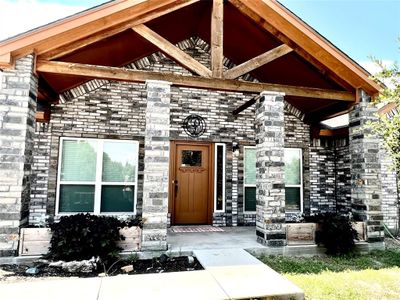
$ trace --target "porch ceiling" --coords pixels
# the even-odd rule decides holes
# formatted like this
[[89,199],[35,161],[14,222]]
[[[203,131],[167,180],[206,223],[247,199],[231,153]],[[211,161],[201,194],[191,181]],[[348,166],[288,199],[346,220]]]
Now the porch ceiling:
[[[305,55],[303,49],[280,32],[275,32],[265,29],[265,22],[257,21],[249,10],[244,10],[241,1],[232,0],[224,3],[223,12],[223,55],[237,65],[245,62],[285,43],[291,47],[293,51],[258,67],[253,69],[250,74],[261,82],[284,85],[350,92],[355,95],[356,91],[355,86],[351,84],[309,56]],[[41,51],[38,56],[38,60],[48,59],[65,62],[114,67],[119,67],[147,56],[160,50],[158,48],[129,27],[123,30],[104,26],[104,30],[96,33],[100,38],[72,52],[58,56],[52,54],[63,49],[63,46]],[[211,21],[213,1],[176,1],[177,8],[172,10],[172,1],[164,0],[170,12],[165,14],[160,12],[156,17],[145,23],[149,28],[173,44],[192,37],[199,37],[211,45]],[[300,110],[308,115],[309,119],[322,119],[327,116],[345,111],[357,100],[354,95],[354,102],[345,102],[312,97],[287,96],[286,100]],[[39,93],[39,101],[49,100],[48,94],[59,94],[92,79],[92,77],[51,73],[39,73],[41,86],[45,92]],[[142,1],[137,1],[135,5],[143,5]],[[151,0],[147,8],[155,4]],[[110,35],[111,30],[116,32]],[[80,42],[76,40],[71,43]],[[2,48],[0,44],[0,55]]]

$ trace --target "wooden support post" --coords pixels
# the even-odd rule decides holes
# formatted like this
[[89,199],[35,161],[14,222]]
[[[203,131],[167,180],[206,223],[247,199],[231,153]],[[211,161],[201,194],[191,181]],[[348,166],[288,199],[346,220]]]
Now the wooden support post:
[[211,22],[211,56],[212,76],[218,78],[222,78],[223,74],[223,0],[213,0],[213,4]]

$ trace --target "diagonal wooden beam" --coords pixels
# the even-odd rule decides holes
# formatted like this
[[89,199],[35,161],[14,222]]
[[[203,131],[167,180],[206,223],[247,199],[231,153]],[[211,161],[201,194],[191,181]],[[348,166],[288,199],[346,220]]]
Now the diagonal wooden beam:
[[263,91],[275,91],[282,92],[289,96],[306,97],[304,101],[315,98],[349,102],[355,102],[355,93],[332,90],[284,85],[278,84],[260,83],[214,78],[209,78],[194,76],[185,76],[173,74],[134,70],[129,70],[120,68],[74,63],[37,60],[37,72],[67,75],[74,76],[82,76],[94,79],[104,79],[131,82],[145,82],[148,80],[163,80],[179,86],[210,89],[215,90],[222,90],[244,92],[254,92],[259,93]]
[[212,74],[210,70],[199,62],[183,51],[155,32],[145,25],[139,24],[131,29],[137,33],[157,47],[163,52],[174,59],[186,68],[195,73],[201,76],[207,77],[211,77]]
[[245,15],[246,15],[251,19],[258,24],[268,32],[274,36],[283,43],[289,45],[294,51],[298,55],[317,69],[320,74],[328,78],[336,83],[341,86],[350,91],[354,90],[353,86],[341,78],[336,73],[329,70],[320,62],[309,53],[307,52],[272,25],[265,19],[262,18],[253,11],[248,8],[245,1],[239,0],[228,0],[233,5]]
[[[168,13],[199,1],[200,0],[126,0],[124,1],[111,1],[103,5],[31,31],[0,43],[0,55],[7,53],[11,54],[14,60],[27,55],[34,51],[39,55],[46,53],[52,53],[46,56],[46,59],[60,57],[101,39],[108,37],[107,30],[113,35],[140,23],[143,23]],[[60,56],[56,53],[60,50]],[[74,43],[71,47],[67,46]]]
[[59,101],[59,95],[49,84],[43,77],[44,76],[39,76],[38,81],[38,90],[41,95],[42,99],[49,103],[58,103]]
[[255,69],[259,68],[259,67],[275,60],[282,56],[284,56],[294,50],[287,45],[283,44],[251,59],[229,70],[224,73],[224,78],[228,79],[232,79],[237,78]]
[[200,0],[181,0],[176,2],[173,6],[165,7],[161,8],[137,17],[111,28],[108,28],[105,30],[95,34],[87,36],[78,40],[73,41],[73,42],[51,50],[43,53],[40,57],[40,59],[47,60],[52,60],[66,55],[83,48],[89,45],[112,36],[139,24],[145,23],[164,15],[188,6]]
[[223,0],[213,0],[212,14],[211,19],[211,60],[212,76],[218,78],[222,78],[223,74]]
[[243,111],[256,103],[257,101],[261,96],[262,95],[258,95],[249,100],[238,107],[234,110],[232,111],[232,115],[237,115]]

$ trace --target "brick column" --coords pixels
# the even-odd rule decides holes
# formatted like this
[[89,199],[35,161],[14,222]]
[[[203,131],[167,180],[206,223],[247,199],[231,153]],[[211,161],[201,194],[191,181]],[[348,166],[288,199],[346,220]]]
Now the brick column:
[[367,236],[369,242],[382,241],[384,236],[382,222],[383,218],[381,192],[381,166],[379,154],[379,138],[371,133],[371,129],[369,129],[365,126],[368,121],[377,122],[377,117],[376,115],[377,109],[369,106],[365,93],[362,93],[363,97],[362,101],[354,107],[354,110],[350,114],[350,121],[349,144],[351,159],[351,185],[352,207],[352,212],[360,217],[367,222]]
[[15,69],[4,71],[1,77],[0,94],[0,256],[7,256],[16,255],[17,251],[19,234],[19,226],[27,222],[29,210],[30,180],[30,174],[31,168],[37,92],[37,79],[33,72],[33,55],[16,60]]
[[167,243],[166,239],[167,235],[168,197],[169,177],[169,160],[170,142],[169,138],[170,116],[170,83],[161,81],[147,81],[147,97],[146,120],[145,143],[144,168],[143,199],[143,215],[144,223],[142,241],[142,250],[167,250]]
[[285,219],[285,196],[284,173],[284,94],[271,92],[263,92],[260,99],[256,105],[256,144],[257,142],[256,155],[257,159],[256,166],[256,192],[257,202],[256,229],[257,241],[265,245],[277,247],[286,245]]

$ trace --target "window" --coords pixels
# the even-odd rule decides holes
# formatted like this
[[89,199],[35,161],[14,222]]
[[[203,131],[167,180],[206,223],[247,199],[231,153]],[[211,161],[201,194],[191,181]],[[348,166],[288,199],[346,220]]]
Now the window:
[[181,166],[184,167],[201,167],[202,163],[202,151],[182,150]]
[[303,193],[302,174],[302,150],[297,148],[285,148],[284,151],[285,173],[285,206],[287,211],[302,211],[303,209],[302,204]]
[[214,200],[214,212],[221,212],[225,211],[225,159],[226,149],[225,144],[215,144],[215,169]]
[[135,208],[137,189],[137,174],[138,142],[133,141],[67,138],[61,138],[57,187],[57,213],[91,212],[97,214],[104,213],[135,213]]
[[[287,211],[303,211],[303,193],[302,170],[302,150],[297,148],[285,148],[284,151],[285,173],[285,206]],[[256,211],[256,147],[244,147],[244,212],[252,212]]]
[[244,212],[256,212],[256,147],[244,147],[244,196],[243,194],[244,200]]

